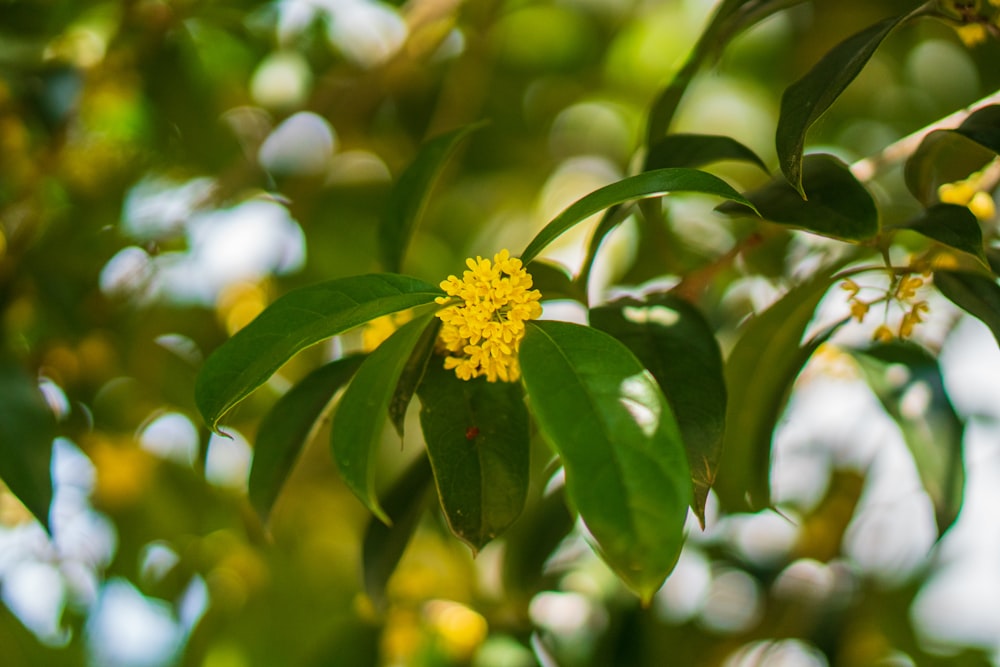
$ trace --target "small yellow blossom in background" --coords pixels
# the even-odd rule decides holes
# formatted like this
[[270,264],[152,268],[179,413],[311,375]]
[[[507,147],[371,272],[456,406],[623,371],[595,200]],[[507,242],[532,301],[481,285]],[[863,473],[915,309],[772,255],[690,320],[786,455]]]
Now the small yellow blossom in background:
[[883,324],[876,329],[873,335],[873,340],[880,342],[891,342],[895,336],[889,327]]
[[362,350],[367,353],[373,351],[394,333],[400,327],[412,319],[412,313],[409,309],[379,317],[368,322],[362,332]]
[[501,381],[515,381],[521,376],[516,354],[525,332],[525,321],[541,316],[540,291],[532,289],[533,281],[519,259],[511,257],[505,248],[495,255],[493,261],[478,257],[465,261],[469,268],[460,279],[453,275],[439,285],[449,296],[436,298],[437,303],[450,305],[436,315],[444,322],[439,335],[439,343],[446,355],[444,365],[446,369],[454,369],[458,378],[465,380],[485,376],[489,382]]
[[988,32],[985,26],[980,23],[971,23],[958,26],[955,29],[960,39],[966,47],[974,47],[987,41],[988,36]]
[[938,197],[941,203],[954,204],[968,207],[977,219],[984,222],[993,219],[996,213],[995,203],[991,194],[984,189],[988,185],[982,182],[984,176],[980,173],[971,176],[966,180],[942,184],[938,189]]
[[902,301],[907,301],[915,297],[917,291],[924,283],[924,278],[913,276],[906,276],[901,278],[897,286],[895,294],[896,298]]

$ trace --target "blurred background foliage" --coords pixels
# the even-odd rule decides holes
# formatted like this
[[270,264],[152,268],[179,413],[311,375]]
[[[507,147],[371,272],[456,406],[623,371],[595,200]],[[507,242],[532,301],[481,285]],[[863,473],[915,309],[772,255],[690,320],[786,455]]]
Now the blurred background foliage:
[[[483,119],[436,187],[403,269],[433,282],[458,269],[466,256],[522,247],[544,223],[573,200],[634,170],[649,104],[685,58],[715,5],[708,0],[408,0],[121,0],[0,0],[0,353],[37,378],[59,425],[52,460],[51,538],[9,492],[0,497],[0,661],[7,667],[50,665],[239,667],[289,665],[968,665],[995,664],[1000,608],[967,606],[978,632],[934,630],[951,608],[921,615],[915,602],[941,564],[927,501],[912,483],[902,494],[916,499],[887,520],[903,539],[857,546],[861,504],[874,459],[809,451],[824,462],[815,487],[776,495],[783,512],[710,519],[705,533],[694,524],[679,566],[650,608],[642,609],[586,546],[559,498],[544,494],[547,449],[536,447],[531,505],[513,531],[473,559],[434,512],[425,515],[381,601],[364,595],[359,560],[369,516],[338,480],[321,436],[305,452],[265,528],[244,498],[251,445],[262,412],[331,350],[323,345],[303,353],[231,416],[233,440],[209,436],[192,404],[193,379],[203,356],[291,287],[378,270],[375,232],[390,185],[428,137]],[[926,21],[898,29],[810,136],[811,142],[851,163],[1000,87],[1000,47],[995,39],[971,46],[948,24]],[[740,36],[693,83],[672,129],[731,135],[775,165],[774,132],[781,92],[839,40],[875,21],[913,8],[906,0],[819,0],[794,4]],[[799,270],[795,236],[775,236],[746,254],[746,265],[716,275],[702,308],[723,339],[777,281]],[[731,249],[747,229],[693,200],[672,208],[678,267],[696,267]],[[602,253],[596,285],[647,278],[645,245],[627,224]],[[891,173],[876,191],[888,219],[911,217],[919,208]],[[759,185],[768,177],[751,165],[724,163],[715,170],[741,190]],[[585,235],[561,238],[549,257],[578,266]],[[388,437],[385,480],[401,469],[398,439]],[[815,362],[835,371],[844,361],[831,352]]]

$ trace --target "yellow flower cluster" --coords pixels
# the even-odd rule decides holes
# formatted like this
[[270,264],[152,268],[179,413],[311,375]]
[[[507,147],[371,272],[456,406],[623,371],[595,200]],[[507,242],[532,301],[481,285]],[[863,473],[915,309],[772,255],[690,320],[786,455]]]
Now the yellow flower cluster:
[[465,261],[468,267],[461,280],[453,275],[439,285],[449,296],[437,298],[437,303],[448,306],[436,315],[444,322],[439,335],[439,343],[446,355],[444,365],[446,369],[454,369],[458,378],[465,380],[485,376],[489,382],[517,380],[521,374],[516,354],[525,332],[525,321],[541,316],[540,291],[531,289],[534,283],[519,259],[510,257],[506,248],[495,255],[493,261],[479,257]]
[[893,289],[883,296],[871,301],[865,301],[859,298],[859,293],[862,289],[855,281],[848,279],[841,283],[841,289],[847,291],[851,314],[858,322],[862,322],[872,306],[877,303],[887,303],[894,300],[904,311],[896,333],[884,322],[875,329],[872,339],[882,342],[888,342],[897,337],[904,339],[912,335],[916,325],[924,321],[923,316],[930,310],[926,300],[917,300],[917,292],[924,284],[925,278],[911,275],[902,275],[897,280]]

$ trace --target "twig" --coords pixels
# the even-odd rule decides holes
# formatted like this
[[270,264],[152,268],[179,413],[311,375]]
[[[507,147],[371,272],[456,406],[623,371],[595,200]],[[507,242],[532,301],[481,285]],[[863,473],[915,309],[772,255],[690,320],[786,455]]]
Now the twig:
[[956,127],[974,112],[986,106],[1000,103],[1000,89],[967,107],[935,122],[891,144],[877,154],[860,160],[851,165],[851,172],[861,182],[871,181],[879,170],[887,166],[904,160],[914,153],[924,138],[933,131],[941,129],[951,129]]

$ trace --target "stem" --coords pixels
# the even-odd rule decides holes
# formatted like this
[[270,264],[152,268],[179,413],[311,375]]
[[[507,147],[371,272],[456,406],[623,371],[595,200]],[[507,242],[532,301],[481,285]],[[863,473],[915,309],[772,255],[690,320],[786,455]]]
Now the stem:
[[941,129],[952,129],[963,122],[968,116],[982,108],[990,105],[1000,103],[1000,89],[984,97],[965,108],[936,121],[891,144],[875,155],[856,161],[850,168],[852,173],[859,181],[866,182],[872,180],[879,171],[888,166],[901,162],[913,154],[927,135],[934,131]]

